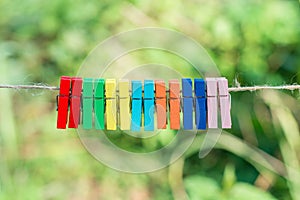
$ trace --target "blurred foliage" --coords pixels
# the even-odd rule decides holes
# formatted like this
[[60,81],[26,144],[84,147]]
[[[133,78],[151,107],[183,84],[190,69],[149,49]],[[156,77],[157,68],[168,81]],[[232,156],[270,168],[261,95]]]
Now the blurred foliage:
[[[245,92],[232,94],[232,107],[233,127],[228,134],[221,135],[219,147],[202,160],[198,159],[199,141],[179,163],[154,173],[135,175],[118,172],[106,167],[97,161],[85,151],[74,131],[69,130],[67,135],[55,129],[55,94],[49,92],[31,91],[16,91],[0,90],[0,199],[174,199],[253,199],[299,199],[300,148],[299,123],[300,119],[299,92]],[[56,86],[60,75],[75,75],[84,59],[97,43],[117,33],[138,27],[155,26],[174,29],[190,36],[202,44],[219,67],[221,74],[229,79],[231,85],[243,85],[268,84],[275,85],[300,83],[300,21],[299,2],[290,0],[241,1],[227,0],[208,1],[200,0],[173,0],[113,1],[55,0],[49,1],[31,0],[21,1],[0,0],[0,82],[14,84],[45,83]],[[163,145],[171,139],[163,136],[159,140],[143,145],[146,151],[151,151],[158,144]],[[120,141],[116,141],[122,147],[131,146]]]

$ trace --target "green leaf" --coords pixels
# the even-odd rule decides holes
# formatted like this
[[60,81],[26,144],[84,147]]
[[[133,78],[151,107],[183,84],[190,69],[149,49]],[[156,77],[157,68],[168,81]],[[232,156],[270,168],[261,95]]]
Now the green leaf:
[[221,190],[217,182],[212,179],[200,176],[190,176],[185,179],[184,184],[190,199],[193,200],[213,200],[220,199],[221,197]]
[[277,199],[275,198],[268,193],[258,188],[246,183],[238,183],[235,185],[234,186],[229,195],[231,197],[228,199],[233,200],[273,200]]
[[226,192],[230,191],[231,189],[234,185],[236,181],[235,169],[234,165],[230,164],[228,164],[225,169],[223,177],[223,181],[222,186],[223,184],[223,190]]

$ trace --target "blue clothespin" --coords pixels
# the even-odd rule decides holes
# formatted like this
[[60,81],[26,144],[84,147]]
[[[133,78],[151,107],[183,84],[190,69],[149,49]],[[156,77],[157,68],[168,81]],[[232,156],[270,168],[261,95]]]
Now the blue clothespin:
[[202,79],[194,79],[194,84],[195,96],[196,100],[195,118],[196,128],[199,130],[205,130],[206,128],[206,85],[204,80]]
[[137,80],[133,80],[135,81],[132,81],[132,106],[131,125],[131,131],[140,131],[141,124],[142,108],[142,82]]
[[183,121],[184,129],[187,130],[192,130],[193,128],[193,97],[192,84],[192,80],[188,78],[184,78],[183,80],[182,78],[182,87],[183,105]]
[[152,80],[145,80],[144,83],[144,130],[147,131],[154,131],[154,81]]

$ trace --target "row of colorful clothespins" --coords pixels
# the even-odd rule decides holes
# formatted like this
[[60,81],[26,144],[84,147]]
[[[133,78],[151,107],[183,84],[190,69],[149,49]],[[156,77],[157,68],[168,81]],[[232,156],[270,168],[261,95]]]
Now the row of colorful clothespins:
[[122,130],[140,131],[143,123],[144,131],[154,131],[156,125],[156,129],[166,129],[169,117],[170,129],[177,130],[181,128],[180,120],[182,116],[184,130],[191,130],[195,128],[199,130],[204,130],[208,128],[218,128],[218,110],[220,110],[221,124],[221,128],[231,128],[230,105],[230,96],[228,90],[228,82],[226,78],[216,78],[194,79],[194,84],[192,79],[187,78],[181,79],[181,87],[178,79],[169,80],[169,89],[167,90],[165,81],[161,80],[145,80],[143,86],[142,81],[136,80],[131,81],[125,80],[119,80],[118,82],[114,79],[99,79],[72,77],[62,76],[60,82],[60,92],[57,98],[58,109],[57,128],[65,130],[67,123],[69,128],[77,128],[82,123],[83,129],[92,129],[93,125],[97,130],[107,129],[108,130],[116,130],[118,126]]

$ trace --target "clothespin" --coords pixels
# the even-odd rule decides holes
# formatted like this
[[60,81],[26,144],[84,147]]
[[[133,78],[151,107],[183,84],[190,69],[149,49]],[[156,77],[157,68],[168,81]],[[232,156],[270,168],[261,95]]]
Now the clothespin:
[[141,122],[142,110],[142,82],[137,80],[133,80],[135,81],[132,81],[132,106],[131,125],[131,131],[140,131]]
[[145,80],[144,83],[144,130],[147,131],[154,131],[154,92],[154,81],[152,80]]
[[217,91],[217,82],[216,78],[206,78],[207,94],[207,112],[208,128],[218,128],[218,110]]
[[93,125],[93,79],[91,78],[84,78],[83,81],[83,107],[82,114],[83,128],[86,129],[92,129]]
[[73,77],[71,80],[71,89],[70,104],[70,108],[69,123],[68,127],[71,128],[78,128],[78,124],[80,123],[81,102],[82,83],[82,78],[77,77]]
[[105,80],[103,79],[95,79],[94,84],[94,104],[95,122],[95,128],[98,130],[103,130],[105,127],[105,121],[104,102],[105,102],[104,98],[104,94]]
[[165,82],[162,80],[156,80],[155,83],[155,99],[157,118],[157,128],[160,129],[166,129],[167,118],[166,99],[166,89]]
[[116,80],[114,79],[106,79],[105,86],[106,107],[106,122],[107,130],[116,130],[117,119],[117,115],[116,110],[117,112],[116,103]]
[[183,80],[182,78],[182,86],[183,104],[183,121],[184,129],[187,130],[192,130],[193,128],[193,93],[192,84],[192,80],[188,78],[184,78]]
[[206,128],[206,88],[205,81],[202,79],[194,79],[195,100],[196,107],[195,112],[195,118],[196,126],[198,130],[205,130]]
[[223,78],[217,78],[218,86],[219,98],[220,106],[221,118],[222,124],[222,128],[231,128],[231,118],[230,113],[231,105],[230,98],[228,90],[228,81],[226,78],[222,77]]
[[174,130],[176,130],[180,129],[180,85],[178,80],[174,79],[175,80],[169,80],[169,98],[170,116],[170,128]]
[[127,80],[120,80],[119,83],[119,104],[120,118],[119,123],[120,121],[120,129],[123,130],[130,130],[130,104],[129,85],[129,81]]
[[66,76],[62,76],[60,79],[60,91],[57,99],[58,107],[57,126],[58,129],[64,129],[66,128],[68,113],[69,102],[69,98],[71,82],[71,78]]

